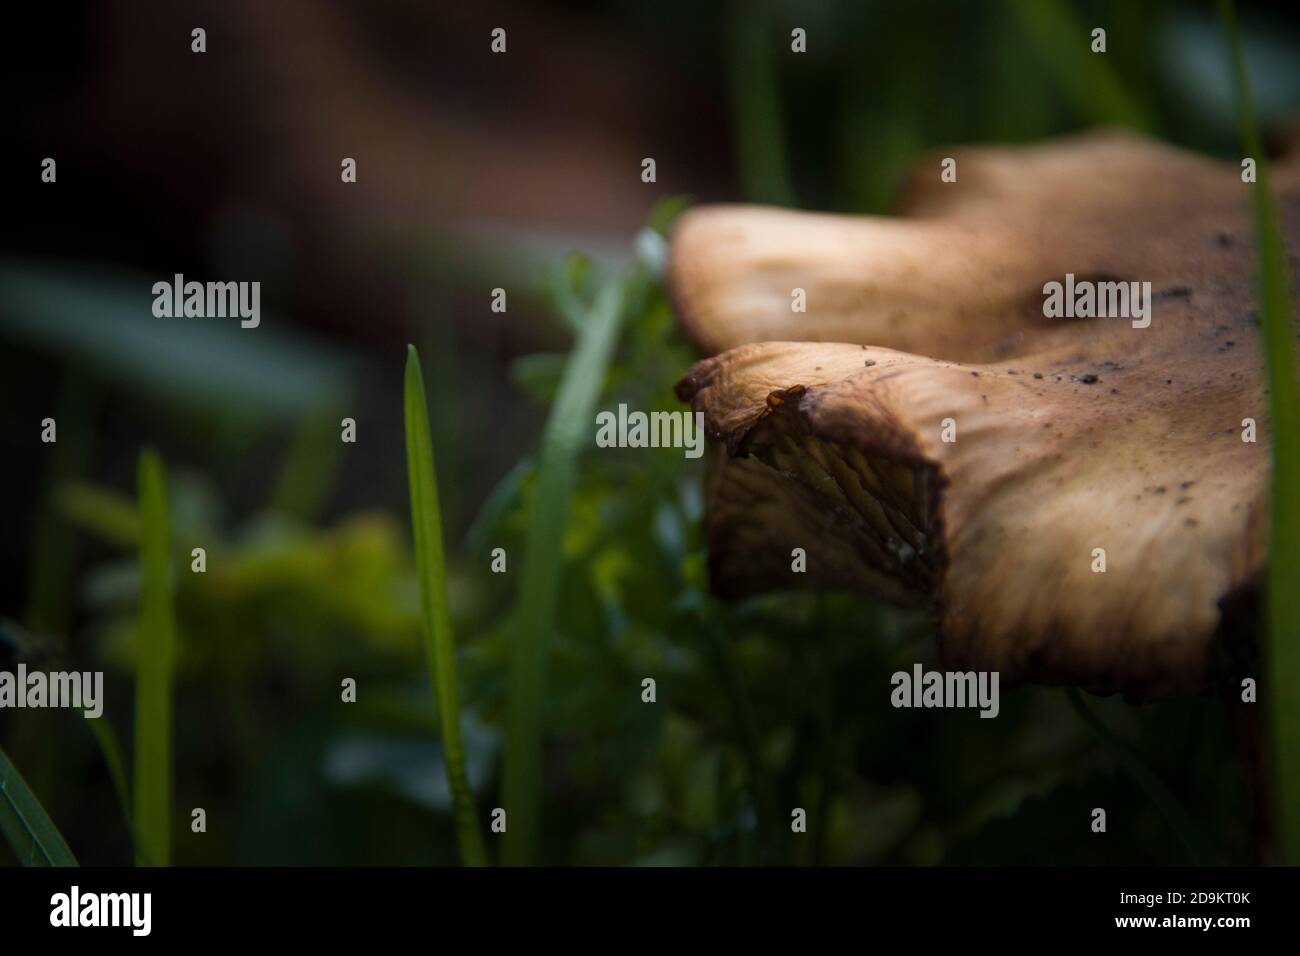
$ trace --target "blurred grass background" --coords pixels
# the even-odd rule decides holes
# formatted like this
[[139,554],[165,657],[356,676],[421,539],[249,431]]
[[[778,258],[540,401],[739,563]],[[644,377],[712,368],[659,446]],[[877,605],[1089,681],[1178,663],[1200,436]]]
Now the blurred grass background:
[[[357,7],[293,0],[283,3],[81,3],[36,10],[25,31],[6,31],[5,230],[0,235],[0,476],[7,504],[0,547],[0,668],[20,659],[109,671],[106,721],[129,741],[141,526],[133,489],[139,448],[156,445],[166,463],[175,573],[174,856],[176,863],[427,863],[459,859],[440,738],[420,654],[420,617],[402,445],[402,344],[421,347],[448,555],[448,597],[458,641],[466,773],[482,818],[502,801],[512,619],[536,499],[542,430],[571,347],[603,281],[628,264],[643,225],[668,226],[677,196],[885,212],[903,171],[925,151],[962,141],[1020,142],[1097,125],[1131,125],[1195,149],[1235,157],[1236,118],[1227,52],[1213,2],[966,2],[485,2],[468,9],[389,0]],[[830,863],[1179,862],[1193,858],[1168,821],[1052,688],[1008,693],[996,722],[890,709],[888,674],[935,656],[928,622],[856,597],[779,595],[726,607],[707,597],[700,528],[703,464],[631,452],[582,458],[565,527],[543,714],[538,859],[555,863]],[[1212,860],[1258,859],[1262,835],[1256,729],[1231,701],[1208,697],[1134,708],[1114,699],[1089,703],[1178,801]],[[0,711],[0,741],[84,863],[127,863],[133,849],[98,741],[70,712]],[[678,408],[670,387],[693,359],[658,288],[626,307],[597,407]],[[1276,132],[1300,113],[1300,29],[1289,7],[1248,4],[1239,13],[1260,123]],[[216,320],[154,320],[149,286],[178,272],[195,279],[260,279],[265,317],[256,332]],[[1112,840],[1094,841],[1082,823],[1092,806],[1109,807]],[[788,807],[808,808],[811,840],[791,838]],[[508,55],[489,54],[492,27],[507,27]],[[39,184],[42,157],[58,159],[58,185]],[[1108,53],[1086,52],[1092,27],[1107,28]],[[57,418],[59,443],[39,444],[39,421]],[[207,548],[208,573],[188,573],[190,549]],[[358,159],[358,183],[339,183],[341,157]],[[511,555],[508,575],[488,572],[493,547]],[[208,29],[208,54],[189,53],[192,27]],[[357,445],[339,443],[341,417],[357,420]],[[197,806],[208,810],[208,834],[184,826]],[[792,28],[807,30],[808,53],[789,53]],[[340,681],[358,680],[357,704],[340,703]],[[658,182],[639,181],[642,157],[657,159]],[[658,703],[640,703],[644,676],[657,679]],[[507,289],[508,311],[489,310],[496,287]]]

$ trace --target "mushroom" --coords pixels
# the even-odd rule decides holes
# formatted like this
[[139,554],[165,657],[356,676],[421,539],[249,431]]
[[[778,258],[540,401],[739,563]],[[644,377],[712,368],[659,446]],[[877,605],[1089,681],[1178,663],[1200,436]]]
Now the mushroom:
[[[711,472],[707,523],[712,587],[726,598],[781,588],[848,587],[937,611],[940,646],[948,666],[1001,672],[1002,680],[1064,683],[1147,698],[1201,689],[1211,679],[1211,653],[1228,604],[1257,590],[1266,558],[1269,458],[1261,356],[1254,305],[1251,219],[1240,169],[1127,134],[1084,135],[1030,148],[974,148],[955,151],[957,182],[941,183],[938,158],[908,179],[901,218],[824,215],[742,206],[700,207],[684,216],[674,233],[668,279],[680,322],[707,357],[676,386],[726,448]],[[1148,317],[1046,317],[1045,300],[1052,284],[1149,283]],[[1291,161],[1274,171],[1287,238],[1300,241],[1300,165]],[[806,551],[806,574],[791,569],[795,547]],[[801,289],[807,311],[793,311]]]

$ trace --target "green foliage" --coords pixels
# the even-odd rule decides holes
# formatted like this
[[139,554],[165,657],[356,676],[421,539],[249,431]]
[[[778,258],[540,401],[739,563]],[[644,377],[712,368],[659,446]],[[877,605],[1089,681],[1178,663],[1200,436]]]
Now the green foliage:
[[0,751],[0,827],[19,861],[26,866],[50,866],[73,867],[79,865],[63,838],[37,799],[2,749]]
[[[185,755],[176,798],[201,793],[210,814],[231,824],[184,847],[186,863],[418,865],[464,859],[466,794],[509,808],[506,860],[565,864],[702,864],[1167,863],[1188,853],[1153,780],[1196,821],[1225,863],[1254,858],[1244,774],[1217,699],[1170,701],[1137,709],[1115,699],[1088,702],[1114,743],[1098,747],[1057,690],[1006,687],[997,721],[890,708],[890,674],[936,659],[931,621],[851,595],[778,594],[727,604],[709,595],[703,528],[708,465],[673,453],[610,449],[580,457],[599,407],[681,411],[671,386],[697,357],[681,337],[661,289],[636,270],[602,287],[621,245],[569,256],[538,280],[571,240],[546,234],[527,244],[498,236],[417,259],[423,285],[479,296],[483,287],[511,287],[511,345],[535,343],[500,376],[501,345],[434,323],[422,328],[432,404],[423,406],[443,470],[439,514],[414,521],[432,543],[455,542],[439,560],[406,547],[400,470],[381,466],[337,483],[361,500],[329,502],[337,458],[354,470],[359,456],[337,442],[337,404],[364,399],[332,352],[218,323],[177,322],[164,338],[138,305],[141,280],[0,267],[0,333],[17,346],[3,370],[16,384],[30,355],[71,359],[88,379],[165,408],[184,429],[220,418],[239,439],[249,421],[298,425],[278,478],[262,487],[246,441],[167,475],[170,550],[156,542],[161,493],[146,508],[110,482],[121,471],[103,446],[50,471],[48,522],[76,533],[79,555],[40,530],[52,553],[30,629],[105,668],[124,694],[135,662],[150,671],[136,607],[156,607],[164,567],[185,568],[192,545],[208,548],[208,573],[177,575],[170,597],[186,653],[175,661],[175,753]],[[1214,69],[1197,68],[1199,87],[1169,84],[1158,52],[1186,39],[1196,11],[1101,0],[1084,17],[1056,3],[958,4],[926,0],[809,6],[809,55],[788,57],[789,32],[767,11],[736,4],[707,13],[678,0],[681,44],[723,51],[741,188],[750,197],[853,212],[885,210],[901,172],[929,149],[964,142],[1024,141],[1101,122],[1155,126],[1196,148],[1227,145],[1212,106]],[[10,747],[87,862],[121,862],[121,828],[102,826],[116,791],[142,821],[138,758],[133,795],[107,723],[92,722],[110,769],[91,746],[45,747],[58,717],[33,713]],[[1270,694],[1276,738],[1293,781],[1299,719],[1284,714],[1286,694]],[[99,432],[94,414],[59,409],[61,454]],[[544,296],[556,321],[533,338],[514,309]],[[1294,639],[1273,646],[1275,686],[1297,686]],[[1113,840],[1090,839],[1079,806],[1110,806]],[[338,676],[356,676],[364,689],[356,705],[338,706]],[[650,227],[665,233],[685,202],[676,198],[651,213]],[[1105,57],[1087,51],[1092,20],[1112,26]],[[489,549],[508,549],[510,573],[487,573]],[[454,624],[456,687],[444,691],[438,659],[452,660]],[[791,834],[789,810],[808,810],[809,833]],[[88,789],[49,785],[84,767]],[[657,680],[657,702],[640,701],[643,678]],[[131,557],[136,547],[153,552],[149,571]],[[1174,65],[1210,62],[1183,49]],[[559,333],[577,336],[573,353],[561,352]],[[1300,539],[1274,539],[1275,558]]]
[[[822,863],[1055,862],[1018,834],[1018,819],[1063,818],[1086,789],[1104,784],[1134,826],[1124,844],[1061,840],[1051,852],[1086,862],[1156,862],[1185,856],[1176,830],[1130,778],[1113,772],[1129,765],[1117,751],[1095,749],[1059,693],[1033,687],[1006,691],[998,720],[961,722],[889,706],[890,675],[921,660],[936,667],[932,627],[924,615],[890,609],[851,595],[778,594],[728,605],[709,596],[702,528],[705,464],[676,454],[609,449],[581,459],[554,568],[557,593],[547,692],[541,695],[535,725],[547,741],[547,786],[538,790],[544,829],[535,858],[554,864],[803,864]],[[1212,701],[1135,710],[1113,700],[1095,706],[1142,754],[1147,767],[1197,820],[1241,821],[1244,804],[1226,731]],[[670,386],[692,360],[660,289],[633,295],[595,407],[680,410]],[[524,460],[489,495],[473,533],[475,551],[500,545],[512,553],[533,534],[542,500],[538,472]],[[513,662],[510,623],[488,612],[474,624],[481,636],[465,649],[466,694],[488,723],[500,722],[515,702],[501,671]],[[1249,858],[1248,829],[1232,824],[1211,835],[1230,862]],[[508,575],[490,576],[484,608],[507,605],[514,593]],[[791,834],[789,811],[798,805],[808,810],[809,834]],[[641,680],[657,680],[657,703],[640,702]],[[510,831],[516,827],[515,801],[507,796]]]
[[404,396],[407,458],[414,544],[419,574],[422,614],[422,642],[438,712],[453,809],[463,862],[470,866],[486,865],[486,855],[476,818],[461,739],[455,652],[447,593],[446,572],[442,536],[442,521],[423,380],[417,350],[412,346],[408,348]]
[[1112,69],[1110,56],[1091,52],[1090,30],[1064,0],[1010,0],[1010,6],[1043,55],[1044,66],[1055,72],[1058,81],[1092,123],[1103,125],[1123,125],[1148,131],[1153,124],[1145,110],[1138,106]]
[[[919,661],[936,666],[931,622],[852,595],[775,594],[734,604],[709,595],[703,525],[707,465],[670,450],[603,449],[570,465],[560,519],[537,450],[520,442],[516,459],[478,490],[478,515],[452,516],[442,495],[439,540],[466,542],[444,553],[447,637],[454,625],[464,775],[479,801],[509,809],[507,838],[522,822],[499,772],[509,775],[513,666],[523,625],[543,674],[528,730],[545,754],[532,784],[538,825],[531,859],[549,864],[929,864],[945,862],[1157,863],[1186,857],[1177,834],[1112,751],[1095,747],[1059,691],[1005,688],[997,721],[891,708],[890,675]],[[233,821],[227,836],[186,842],[185,860],[198,863],[414,864],[457,860],[460,826],[430,827],[430,817],[456,820],[452,748],[435,742],[449,724],[441,691],[435,716],[416,646],[428,653],[420,588],[442,576],[420,573],[391,515],[360,511],[315,527],[259,507],[232,518],[195,474],[173,466],[168,477],[172,568],[187,567],[190,546],[208,547],[208,573],[178,575],[172,596],[185,653],[176,663],[176,752],[186,756],[178,786],[202,795],[210,814]],[[1236,759],[1217,700],[1195,700],[1138,709],[1105,699],[1091,708],[1123,737],[1232,864],[1250,860],[1249,815]],[[682,338],[661,288],[633,272],[591,298],[592,278],[579,267],[567,277],[578,335],[596,335],[618,299],[617,330],[606,329],[610,358],[587,376],[591,404],[571,419],[570,451],[582,452],[594,431],[594,408],[682,409],[671,386],[696,357]],[[90,645],[114,678],[128,680],[135,609],[146,582],[125,554],[145,537],[145,509],[115,490],[82,482],[55,491],[60,516],[94,545],[96,560],[80,583]],[[1045,841],[1043,822],[1072,818],[1084,794],[1101,791],[1121,841],[1058,838]],[[119,832],[101,825],[68,836],[111,863]],[[575,359],[549,385],[516,393],[516,401],[550,402],[554,420]],[[522,614],[521,576],[555,590],[526,598],[553,621]],[[364,690],[356,704],[338,706],[338,675],[356,676]],[[80,798],[54,789],[52,810],[80,821]],[[509,574],[490,574],[486,554],[497,546],[508,550]],[[465,402],[466,428],[492,429],[484,410]],[[528,550],[541,514],[548,514],[548,550]],[[809,833],[791,834],[789,812],[795,806],[808,810]],[[641,681],[657,680],[657,702],[641,702]],[[113,779],[108,773],[98,806],[112,808]],[[655,218],[666,230],[678,205]]]
[[602,289],[581,327],[574,350],[564,370],[559,393],[543,434],[535,504],[525,552],[519,603],[514,623],[510,676],[510,700],[506,731],[505,804],[509,813],[504,860],[513,865],[532,863],[537,839],[541,781],[542,708],[548,652],[558,604],[562,548],[576,474],[577,457],[589,437],[595,406],[615,344],[625,303],[623,283],[614,280]]
[[1257,181],[1249,187],[1255,222],[1258,281],[1258,311],[1262,323],[1268,385],[1272,451],[1270,549],[1267,582],[1267,700],[1277,825],[1283,861],[1300,865],[1300,702],[1293,690],[1300,687],[1300,591],[1294,583],[1300,564],[1300,405],[1297,401],[1294,317],[1295,308],[1277,208],[1271,188],[1269,166],[1257,129],[1249,78],[1231,0],[1220,0],[1220,10],[1230,44],[1244,155],[1257,161]]
[[1096,734],[1118,765],[1126,771],[1160,813],[1172,831],[1177,836],[1189,858],[1189,862],[1202,865],[1213,862],[1213,852],[1207,845],[1199,829],[1134,747],[1118,737],[1090,710],[1077,689],[1067,687],[1067,698],[1084,723]]
[[171,861],[173,781],[172,742],[172,686],[176,636],[172,600],[172,571],[170,529],[163,464],[157,454],[148,450],[140,455],[139,466],[141,596],[135,652],[136,680],[134,776],[134,827],[137,865],[167,866]]
[[731,2],[728,57],[729,82],[736,129],[736,153],[739,165],[738,171],[744,194],[752,201],[791,206],[795,204],[786,157],[786,147],[777,59],[778,46],[773,46],[773,39],[781,35],[775,28],[769,5],[764,2]]
[[105,716],[87,721],[90,730],[99,746],[110,775],[118,802],[128,831],[133,833],[134,825],[131,815],[131,805],[127,777],[126,764],[119,741]]
[[166,405],[176,405],[210,416],[238,416],[243,422],[295,421],[304,414],[316,413],[351,388],[348,363],[342,356],[317,342],[270,328],[260,328],[252,339],[234,322],[173,322],[167,335],[158,335],[157,319],[140,306],[140,288],[149,288],[153,279],[145,276],[71,271],[41,264],[0,261],[0,333],[39,352],[51,352],[83,369],[98,382],[118,384]]

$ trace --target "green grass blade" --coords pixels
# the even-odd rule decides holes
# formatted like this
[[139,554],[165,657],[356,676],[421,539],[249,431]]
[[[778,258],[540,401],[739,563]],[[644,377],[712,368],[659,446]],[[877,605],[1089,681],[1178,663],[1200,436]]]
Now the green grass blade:
[[96,739],[108,769],[128,832],[132,834],[134,844],[133,823],[131,816],[131,806],[126,774],[126,765],[118,738],[105,717],[89,719],[86,722],[92,734]]
[[78,863],[61,835],[35,796],[2,749],[0,749],[0,828],[21,863],[26,866],[45,866],[76,867]]
[[731,4],[727,56],[729,88],[735,121],[736,152],[743,194],[748,201],[789,206],[796,205],[786,155],[786,140],[781,101],[781,83],[775,50],[789,50],[790,36],[773,27],[766,5],[738,1]]
[[420,583],[422,614],[422,641],[436,699],[455,822],[463,863],[470,866],[485,866],[486,855],[465,767],[464,749],[461,741],[455,654],[447,594],[440,507],[423,378],[418,355],[413,345],[408,347],[404,386],[406,444],[414,542]]
[[504,860],[511,865],[527,865],[534,860],[539,822],[543,700],[547,651],[554,624],[562,564],[562,547],[580,449],[593,438],[595,408],[616,342],[626,290],[624,281],[614,280],[599,292],[564,370],[562,382],[543,435],[535,503],[525,548],[520,600],[512,625],[512,652],[505,748],[504,797],[507,820]]
[[53,497],[60,517],[71,526],[114,548],[132,550],[138,548],[140,537],[140,522],[138,505],[132,496],[81,481],[71,481],[58,486]]
[[345,398],[336,403],[325,405],[297,427],[289,444],[271,500],[271,507],[308,523],[316,517],[327,498],[337,472],[343,444],[340,440],[342,410],[347,404]]
[[174,659],[175,629],[170,572],[170,529],[163,464],[155,452],[148,450],[141,454],[138,469],[141,532],[140,553],[142,579],[136,649],[134,820],[137,865],[170,865],[172,822],[172,683]]
[[1300,565],[1300,407],[1297,403],[1296,364],[1293,327],[1294,303],[1276,203],[1271,189],[1268,165],[1259,136],[1244,56],[1231,0],[1220,0],[1220,10],[1229,40],[1244,156],[1256,159],[1256,182],[1249,186],[1253,208],[1257,246],[1258,310],[1263,328],[1271,424],[1272,460],[1270,547],[1266,588],[1268,637],[1266,643],[1267,681],[1263,695],[1268,712],[1277,832],[1283,863],[1300,865],[1300,696],[1300,591],[1294,580]]
[[[1121,125],[1149,131],[1153,125],[1147,112],[1132,99],[1113,67],[1109,53],[1092,53],[1091,48],[1091,24],[1085,25],[1064,0],[1010,0],[1010,6],[1033,41],[1043,52],[1046,61],[1056,72],[1056,78],[1089,122],[1102,125]],[[1108,36],[1108,41],[1117,40],[1118,36]]]

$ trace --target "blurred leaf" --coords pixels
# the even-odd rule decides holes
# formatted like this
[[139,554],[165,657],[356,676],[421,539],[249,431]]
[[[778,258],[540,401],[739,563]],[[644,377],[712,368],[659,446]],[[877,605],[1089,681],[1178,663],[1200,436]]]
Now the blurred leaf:
[[326,497],[335,473],[344,444],[340,439],[342,424],[338,410],[342,405],[333,403],[297,425],[272,497],[273,507],[307,522],[317,515]]
[[[395,738],[374,734],[350,733],[329,746],[323,758],[325,779],[337,787],[375,786],[400,796],[434,812],[445,813],[452,811],[454,802],[443,748],[430,740],[421,738]],[[499,745],[499,734],[466,712],[460,723],[464,742],[466,779],[471,790],[481,792],[488,783]]]
[[544,269],[545,289],[552,308],[556,315],[575,333],[581,328],[593,294],[594,271],[590,257],[576,253],[568,256],[560,263]]
[[582,328],[565,371],[563,382],[543,435],[536,500],[525,552],[520,601],[513,627],[511,673],[507,721],[504,805],[510,808],[510,824],[506,833],[505,862],[515,865],[530,864],[535,856],[541,791],[541,715],[548,647],[555,620],[565,529],[575,480],[577,456],[590,439],[595,406],[615,347],[626,294],[623,281],[614,280],[603,288]]
[[[1064,0],[1008,0],[1015,14],[1041,52],[1043,62],[1056,72],[1057,81],[1072,97],[1078,110],[1089,122],[1100,125],[1123,125],[1142,130],[1152,130],[1151,117],[1131,97],[1113,68],[1108,54],[1091,52],[1091,32]],[[1108,43],[1117,38],[1107,36]]]
[[76,867],[78,863],[61,835],[4,751],[0,748],[0,827],[18,859],[25,866],[45,866]]
[[66,520],[106,542],[124,549],[134,547],[140,539],[140,519],[136,503],[119,492],[83,482],[67,482],[57,490],[56,503]]
[[131,816],[131,805],[128,787],[126,766],[121,746],[117,736],[105,716],[87,720],[91,733],[96,739],[108,769],[128,833],[134,832]]
[[669,236],[677,220],[696,200],[693,196],[686,194],[680,194],[667,197],[658,201],[650,212],[647,227],[665,237]]
[[776,40],[788,48],[789,34],[775,31],[769,5],[765,2],[732,0],[729,28],[724,32],[728,40],[727,60],[740,180],[745,198],[752,202],[789,206],[796,204],[787,163],[784,121],[781,100],[781,87],[775,51],[781,49]]
[[502,527],[506,513],[513,507],[517,506],[522,495],[524,486],[535,479],[536,469],[534,461],[526,456],[516,464],[497,484],[487,498],[466,536],[466,550],[473,554],[480,555],[488,552],[491,537],[503,533]]
[[157,454],[148,450],[141,454],[139,464],[139,489],[141,524],[140,558],[142,585],[135,655],[136,670],[134,823],[137,865],[168,866],[171,862],[173,777],[172,756],[172,680],[175,652],[175,625],[172,596],[171,540],[163,466]]
[[1268,630],[1267,645],[1268,714],[1274,778],[1274,798],[1283,862],[1300,865],[1300,701],[1290,689],[1300,687],[1300,592],[1294,581],[1300,562],[1300,404],[1297,400],[1294,305],[1288,261],[1284,247],[1267,158],[1259,138],[1249,80],[1231,0],[1219,0],[1230,47],[1244,155],[1257,160],[1256,183],[1245,186],[1250,192],[1255,222],[1258,277],[1258,303],[1266,361],[1272,455],[1270,549],[1266,589]]
[[512,384],[542,405],[549,405],[554,399],[560,385],[566,358],[564,354],[539,353],[518,357],[510,363],[510,376]]
[[351,389],[347,360],[309,339],[276,328],[275,320],[264,314],[256,329],[241,329],[238,319],[202,318],[159,318],[152,315],[152,286],[157,277],[106,275],[85,271],[72,272],[50,265],[11,262],[0,265],[0,334],[69,360],[109,382],[168,403],[178,402],[213,415],[234,413],[254,421],[279,420],[296,422],[301,416],[337,400]]
[[[140,518],[136,501],[116,490],[87,482],[74,480],[63,483],[56,488],[54,496],[55,508],[65,521],[105,543],[123,550],[136,548],[140,537]],[[211,541],[220,517],[220,508],[211,483],[205,478],[193,473],[179,472],[169,484],[169,521],[175,539],[198,538]]]
[[[1237,137],[1240,120],[1236,104],[1231,50],[1225,45],[1223,23],[1199,9],[1175,10],[1164,24],[1160,37],[1161,55],[1155,63],[1165,73],[1165,83],[1194,105],[1197,126],[1214,136],[1214,142],[1230,142]],[[1282,126],[1291,120],[1300,104],[1300,74],[1295,65],[1300,52],[1294,34],[1277,28],[1265,18],[1256,24],[1246,23],[1239,30],[1253,103],[1265,129],[1274,123]]]

